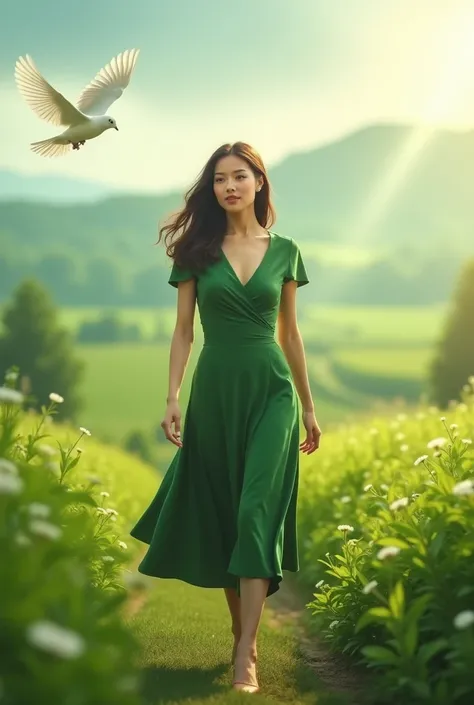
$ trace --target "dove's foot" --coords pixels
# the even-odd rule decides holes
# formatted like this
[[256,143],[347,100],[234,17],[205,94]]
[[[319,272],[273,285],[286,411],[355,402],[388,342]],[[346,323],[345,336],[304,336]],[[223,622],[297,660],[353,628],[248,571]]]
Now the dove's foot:
[[72,142],[71,143],[74,151],[75,150],[79,150],[80,146],[82,146],[85,144],[85,140],[77,142],[76,143]]

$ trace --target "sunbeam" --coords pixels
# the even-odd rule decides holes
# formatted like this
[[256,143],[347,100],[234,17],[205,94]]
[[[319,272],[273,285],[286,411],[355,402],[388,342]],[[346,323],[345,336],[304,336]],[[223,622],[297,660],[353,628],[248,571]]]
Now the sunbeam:
[[395,199],[408,184],[410,176],[423,153],[431,146],[436,135],[438,124],[448,123],[450,115],[459,109],[459,104],[470,95],[468,89],[473,84],[474,54],[474,44],[472,40],[472,30],[474,18],[474,11],[470,10],[457,17],[451,29],[452,42],[446,59],[444,73],[440,78],[438,90],[426,106],[421,121],[422,125],[413,129],[386,174],[379,182],[374,190],[369,196],[360,213],[353,220],[354,225],[351,229],[350,241],[353,245],[364,246],[375,233],[375,227],[394,204]]

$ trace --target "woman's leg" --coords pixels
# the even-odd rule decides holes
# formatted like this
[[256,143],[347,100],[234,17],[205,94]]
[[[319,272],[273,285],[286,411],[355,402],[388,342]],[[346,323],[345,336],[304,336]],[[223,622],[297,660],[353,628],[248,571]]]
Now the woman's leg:
[[231,629],[234,636],[234,647],[232,655],[232,663],[234,663],[237,646],[241,636],[241,600],[234,588],[224,588],[225,595],[227,600],[232,622]]
[[[258,686],[256,670],[257,650],[257,635],[270,580],[266,579],[248,578],[240,578],[241,610],[241,635],[236,654],[235,665],[235,680],[256,687]],[[243,686],[236,686],[237,689],[244,690]]]

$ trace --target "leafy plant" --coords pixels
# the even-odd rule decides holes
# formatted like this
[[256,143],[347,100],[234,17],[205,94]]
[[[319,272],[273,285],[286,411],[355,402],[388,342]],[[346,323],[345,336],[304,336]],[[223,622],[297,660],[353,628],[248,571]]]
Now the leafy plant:
[[63,400],[58,394],[50,393],[50,405],[43,407],[35,429],[25,437],[19,431],[23,416],[23,395],[14,388],[19,371],[9,370],[0,393],[0,550],[2,558],[2,579],[0,583],[0,700],[7,705],[22,705],[28,702],[49,702],[64,705],[134,705],[138,703],[139,678],[133,661],[140,646],[124,622],[121,609],[130,594],[121,577],[130,555],[128,549],[114,529],[117,511],[105,505],[109,494],[104,490],[97,496],[95,482],[86,486],[74,484],[74,471],[82,456],[77,442],[91,433],[82,427],[77,441],[67,448],[59,444],[59,464],[51,462],[51,447],[41,442],[49,435],[45,430],[47,420],[52,418]]

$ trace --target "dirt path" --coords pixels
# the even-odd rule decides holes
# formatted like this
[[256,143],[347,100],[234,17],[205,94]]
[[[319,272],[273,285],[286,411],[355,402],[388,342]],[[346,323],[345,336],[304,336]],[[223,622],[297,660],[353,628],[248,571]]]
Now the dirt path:
[[316,637],[309,635],[304,625],[304,615],[309,611],[305,606],[312,598],[311,594],[305,599],[295,580],[290,574],[286,573],[279,591],[269,598],[266,603],[267,621],[269,625],[278,628],[284,624],[291,624],[296,632],[301,655],[306,663],[330,691],[348,697],[350,705],[364,705],[364,693],[368,693],[370,686],[368,674],[360,669],[356,669],[343,655],[332,653],[327,645]]

